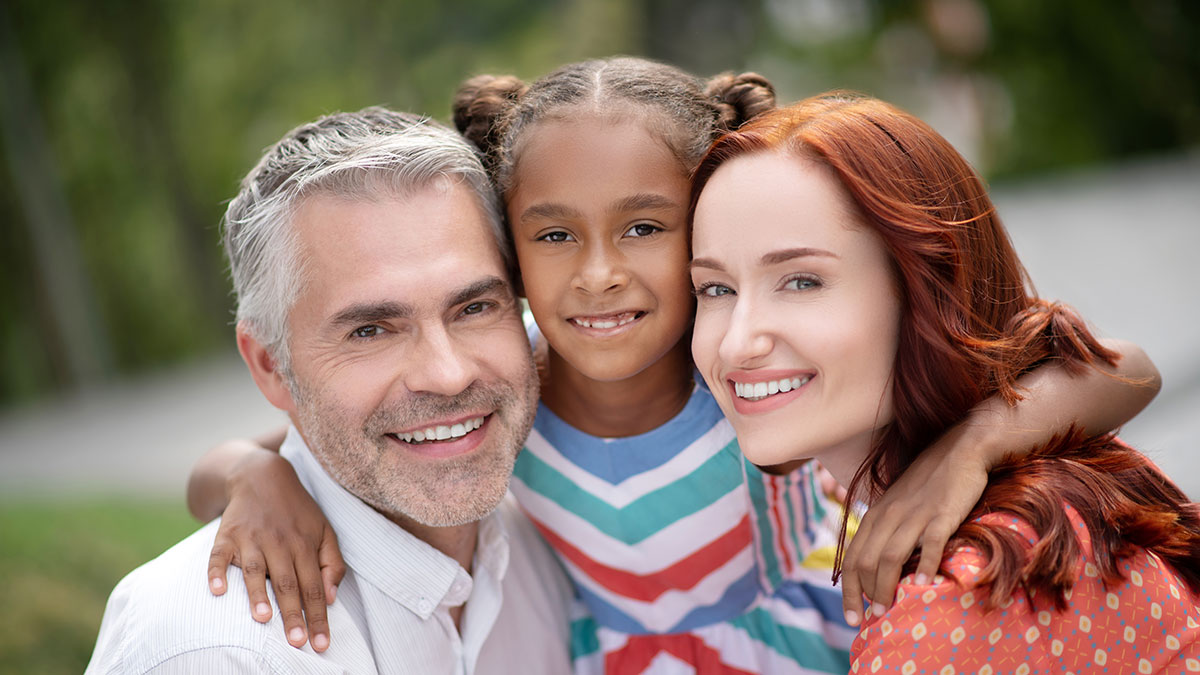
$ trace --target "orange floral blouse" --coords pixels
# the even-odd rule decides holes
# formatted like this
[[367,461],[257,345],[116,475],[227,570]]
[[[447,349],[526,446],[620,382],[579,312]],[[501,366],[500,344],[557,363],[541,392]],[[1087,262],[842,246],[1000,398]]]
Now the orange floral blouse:
[[[895,604],[883,617],[869,617],[851,647],[852,673],[900,673],[906,675],[1008,674],[1087,673],[1200,673],[1200,596],[1193,595],[1168,566],[1147,550],[1119,562],[1126,580],[1109,589],[1104,586],[1094,565],[1090,537],[1076,510],[1065,506],[1085,554],[1079,565],[1078,580],[1067,595],[1068,607],[1063,613],[1032,606],[1023,593],[1018,593],[990,612],[982,611],[975,585],[985,560],[976,548],[964,547],[951,556],[947,566],[962,583],[937,575],[931,585],[916,586],[910,576],[901,580]],[[980,521],[1013,528],[1034,544],[1037,538],[1029,524],[1006,514],[987,514]]]

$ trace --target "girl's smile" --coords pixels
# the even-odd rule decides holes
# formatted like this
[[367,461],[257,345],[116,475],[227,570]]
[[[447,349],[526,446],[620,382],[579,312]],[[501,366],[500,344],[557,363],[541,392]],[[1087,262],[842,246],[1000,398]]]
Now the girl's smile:
[[686,221],[688,177],[670,150],[638,121],[586,113],[542,122],[519,150],[519,170],[507,204],[525,293],[539,327],[555,354],[573,369],[593,381],[613,382],[629,379],[653,365],[680,342],[691,321],[692,301],[687,276],[688,247]]

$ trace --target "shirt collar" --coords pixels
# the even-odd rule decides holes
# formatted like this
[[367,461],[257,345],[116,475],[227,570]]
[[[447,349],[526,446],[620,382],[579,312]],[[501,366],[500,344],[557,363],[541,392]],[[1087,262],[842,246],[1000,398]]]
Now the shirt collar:
[[[343,558],[359,580],[367,582],[423,619],[428,619],[439,605],[457,606],[465,602],[472,588],[471,577],[457,562],[405,530],[348,491],[331,477],[316,459],[296,428],[291,425],[279,453],[292,464],[301,482],[320,507],[336,533]],[[503,578],[509,558],[508,537],[503,524],[495,514],[489,514],[480,523],[474,566],[483,566],[498,579]]]

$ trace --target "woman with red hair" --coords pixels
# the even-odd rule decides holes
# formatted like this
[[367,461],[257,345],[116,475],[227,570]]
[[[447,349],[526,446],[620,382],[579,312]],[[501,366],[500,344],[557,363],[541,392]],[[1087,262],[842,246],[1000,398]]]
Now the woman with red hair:
[[[947,141],[918,119],[878,100],[834,92],[768,113],[718,141],[699,165],[693,182],[693,282],[699,299],[693,344],[695,362],[734,427],[745,455],[759,466],[817,457],[859,501],[870,504],[940,435],[977,404],[996,393],[1014,403],[1022,396],[1015,379],[1040,365],[1054,361],[1071,370],[1113,364],[1118,356],[1101,345],[1071,308],[1037,298],[978,176]],[[956,531],[935,578],[913,577],[917,558],[910,560],[893,606],[867,619],[853,647],[854,672],[950,673],[1061,672],[1200,672],[1200,508],[1141,455],[1111,436],[1088,438],[1078,431],[997,467],[969,520]]]

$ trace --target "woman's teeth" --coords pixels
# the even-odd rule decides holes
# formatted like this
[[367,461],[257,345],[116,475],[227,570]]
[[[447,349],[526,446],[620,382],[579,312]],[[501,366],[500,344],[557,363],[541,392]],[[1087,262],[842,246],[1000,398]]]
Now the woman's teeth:
[[484,417],[478,417],[465,422],[448,426],[437,426],[425,430],[408,433],[398,433],[394,435],[404,442],[415,443],[446,440],[461,437],[481,427],[484,421]]
[[734,382],[736,396],[749,400],[760,400],[772,395],[783,393],[799,388],[810,380],[812,376],[802,376],[800,377],[788,378],[766,382],[748,383]]
[[570,320],[578,325],[586,328],[609,329],[625,325],[637,319],[641,312],[630,312],[611,317],[575,317]]

